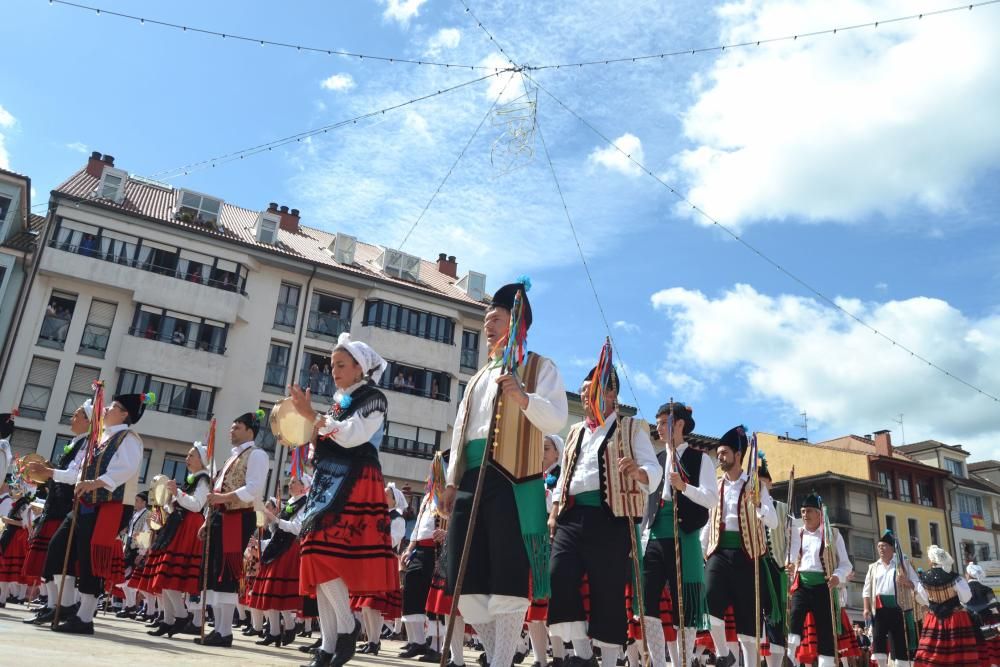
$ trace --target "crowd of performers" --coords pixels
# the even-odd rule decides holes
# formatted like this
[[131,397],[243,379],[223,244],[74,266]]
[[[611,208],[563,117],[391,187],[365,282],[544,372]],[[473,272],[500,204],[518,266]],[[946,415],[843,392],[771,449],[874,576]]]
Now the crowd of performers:
[[[618,382],[609,345],[578,388],[587,417],[559,438],[568,418],[566,386],[554,362],[523,347],[533,317],[523,281],[504,286],[494,295],[483,325],[490,359],[473,377],[460,404],[448,453],[434,457],[408,539],[405,495],[383,479],[379,459],[389,401],[376,385],[388,364],[372,347],[342,334],[332,354],[333,404],[325,414],[314,411],[308,389],[288,388],[294,409],[314,427],[307,461],[292,467],[285,500],[265,500],[269,456],[255,445],[262,415],[250,411],[232,420],[229,456],[217,470],[211,447],[196,442],[187,453],[185,482],[167,482],[167,500],[151,505],[146,491],[126,505],[126,487],[138,477],[143,448],[137,429],[150,395],[117,395],[103,408],[87,400],[70,422],[75,437],[47,463],[31,462],[19,471],[9,446],[15,416],[0,415],[0,517],[0,607],[44,601],[24,623],[68,634],[93,635],[99,601],[115,600],[116,616],[147,622],[149,635],[230,648],[235,629],[264,646],[287,646],[303,636],[316,640],[298,643],[310,667],[342,666],[360,653],[378,657],[384,637],[406,638],[398,658],[462,667],[465,647],[481,649],[480,664],[507,667],[533,655],[534,667],[603,667],[651,665],[846,665],[862,653],[842,603],[853,568],[840,533],[829,525],[821,497],[809,492],[794,507],[771,499],[767,463],[742,425],[721,437],[713,456],[687,441],[695,426],[692,407],[672,400],[657,411],[655,428],[618,412]],[[971,563],[965,579],[943,548],[929,548],[930,570],[918,574],[887,531],[864,578],[864,613],[874,664],[905,666],[999,667],[998,608],[980,567]]]

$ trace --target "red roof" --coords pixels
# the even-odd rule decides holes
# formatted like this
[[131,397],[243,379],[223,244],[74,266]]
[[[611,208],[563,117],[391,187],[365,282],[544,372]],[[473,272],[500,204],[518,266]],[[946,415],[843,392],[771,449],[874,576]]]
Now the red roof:
[[482,307],[487,305],[486,301],[475,301],[463,290],[456,286],[457,280],[437,270],[437,263],[421,259],[420,283],[396,278],[383,273],[374,263],[383,248],[357,240],[355,251],[355,261],[353,265],[342,264],[335,261],[327,249],[336,237],[333,233],[301,225],[297,234],[280,228],[277,233],[277,243],[273,245],[257,241],[254,227],[261,212],[224,203],[219,216],[220,229],[214,230],[201,224],[180,221],[173,218],[177,191],[168,186],[130,177],[126,184],[125,196],[121,203],[92,197],[100,182],[82,169],[52,191],[54,195],[61,195],[87,200],[89,204],[145,218],[153,221],[194,231],[268,252],[298,259],[354,274]]

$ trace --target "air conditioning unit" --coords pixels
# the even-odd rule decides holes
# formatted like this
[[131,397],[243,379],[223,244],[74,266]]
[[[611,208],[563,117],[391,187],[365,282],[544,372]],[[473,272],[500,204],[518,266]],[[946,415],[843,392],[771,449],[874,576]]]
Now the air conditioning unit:
[[415,282],[419,282],[419,278],[421,262],[420,258],[389,248],[385,248],[376,261],[379,268],[387,275],[406,280]]
[[486,290],[486,275],[471,271],[458,281],[457,286],[465,292],[472,300],[481,301],[484,299]]
[[357,241],[356,237],[340,233],[337,233],[333,241],[328,248],[337,263],[347,265],[354,265],[355,252]]

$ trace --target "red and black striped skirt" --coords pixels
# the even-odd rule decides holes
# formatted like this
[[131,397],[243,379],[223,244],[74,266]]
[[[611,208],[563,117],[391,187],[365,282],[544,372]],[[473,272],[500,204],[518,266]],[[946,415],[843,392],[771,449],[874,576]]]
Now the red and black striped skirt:
[[160,554],[153,566],[151,589],[158,593],[164,590],[172,590],[194,595],[201,591],[201,569],[204,543],[198,539],[198,532],[205,519],[199,512],[187,512],[176,532],[167,547]]
[[432,577],[425,607],[427,613],[442,616],[446,616],[451,613],[452,597],[446,593],[446,579],[441,575],[436,570]]
[[359,611],[364,608],[370,608],[382,614],[384,620],[388,621],[400,618],[402,611],[402,598],[401,591],[389,591],[364,595],[352,596],[350,600],[352,610]]
[[272,562],[260,564],[257,574],[249,584],[245,605],[257,610],[268,611],[301,611],[303,597],[299,592],[299,581],[300,563],[299,544],[296,540]]
[[52,537],[62,523],[63,519],[50,518],[40,525],[35,535],[29,539],[27,552],[22,569],[22,575],[32,581],[36,580],[42,576],[49,546]]
[[930,610],[924,617],[922,630],[913,663],[915,667],[980,667],[980,651],[973,622],[968,612],[963,609],[957,609],[945,618],[941,618]]
[[28,534],[26,529],[22,527],[7,526],[7,530],[14,530],[13,535],[0,556],[0,582],[7,583],[29,584],[32,580],[22,574],[25,560],[28,550]]

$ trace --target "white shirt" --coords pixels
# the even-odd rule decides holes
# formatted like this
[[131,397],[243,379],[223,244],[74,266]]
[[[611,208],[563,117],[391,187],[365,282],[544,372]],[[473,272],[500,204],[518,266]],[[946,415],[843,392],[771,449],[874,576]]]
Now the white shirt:
[[[879,595],[896,595],[896,575],[898,564],[897,556],[895,553],[887,565],[880,558],[870,565],[866,574],[863,590],[863,598],[872,599]],[[910,563],[906,560],[905,569],[907,576],[916,589],[919,580]]]
[[[705,508],[711,509],[718,503],[719,494],[714,463],[707,454],[701,453],[702,458],[698,483],[694,485],[694,480],[689,480],[683,492],[684,496]],[[669,476],[673,469],[673,450],[668,446],[666,450],[666,457],[662,498],[669,501],[672,497],[673,487],[669,481]],[[677,446],[677,456],[679,460],[689,446],[685,441]]]
[[6,475],[13,460],[13,456],[8,439],[0,439],[0,480],[6,479]]
[[391,521],[390,527],[390,531],[392,547],[394,548],[398,547],[405,535],[406,521],[402,516],[398,516]]
[[[613,413],[605,419],[605,424],[591,432],[589,428],[584,427],[575,463],[575,469],[570,473],[567,462],[568,447],[564,449],[562,467],[566,474],[561,474],[552,493],[552,499],[562,498],[563,480],[571,474],[569,495],[577,495],[584,492],[600,490],[599,457],[600,448],[612,426],[616,423],[617,415]],[[636,462],[649,478],[649,484],[639,484],[640,489],[646,494],[658,485],[663,474],[650,440],[648,430],[642,427],[635,429],[633,439],[633,450]]]
[[[740,492],[748,481],[748,474],[744,471],[737,480],[733,481],[726,475],[722,476],[723,496],[723,506],[725,530],[730,531],[739,531],[738,510],[738,503]],[[763,523],[766,528],[773,530],[778,525],[778,517],[766,486],[762,484],[760,488],[760,495],[761,507],[756,510],[757,516]]]
[[422,502],[411,538],[411,542],[416,542],[433,538],[435,527],[435,504],[431,495],[426,493]]
[[8,516],[13,507],[14,499],[10,495],[5,493],[0,498],[0,516]]
[[[300,534],[302,522],[301,513],[301,508],[298,509],[292,517],[291,519],[287,520],[279,518],[277,524],[279,529],[297,536]],[[291,503],[295,502],[303,496],[299,495],[297,496],[293,496],[287,501]]]
[[[248,458],[244,485],[233,490],[242,503],[258,503],[262,501],[265,489],[266,478],[268,469],[268,456],[262,449],[254,448]],[[214,487],[215,492],[221,492],[225,474],[230,466],[242,452],[255,446],[252,440],[231,449],[231,455],[224,465],[215,482]]]
[[[375,434],[383,428],[385,414],[380,410],[373,411],[366,417],[356,412],[343,421],[338,421],[331,414],[324,415],[324,420],[318,431],[318,435],[330,437],[341,446],[347,448],[359,446],[369,442]],[[360,382],[349,387],[345,390],[338,390],[333,398],[334,402],[339,401],[342,396],[348,395],[366,383]]]
[[[801,544],[801,559],[799,563],[798,571],[824,572],[820,551],[823,538],[823,528],[822,524],[814,531],[809,531],[804,526],[798,530],[793,530],[791,538],[791,550],[793,559],[797,559]],[[840,581],[845,581],[852,568],[840,530],[834,529],[833,533],[835,537],[838,565],[834,572]]]
[[[501,374],[501,368],[497,366],[481,374],[475,383],[466,389],[466,393],[458,407],[458,416],[453,429],[452,452],[459,452],[467,441],[488,438],[493,418],[493,406],[497,390],[496,380]],[[523,412],[532,425],[543,433],[560,433],[568,418],[568,406],[564,384],[558,369],[552,361],[544,358],[539,365],[535,392],[528,394],[528,405]],[[457,466],[448,466],[447,486],[458,486]],[[467,425],[465,419],[467,401],[470,406]]]
[[[139,469],[142,459],[142,445],[140,439],[132,432],[128,432],[113,455],[105,473],[97,478],[108,490],[113,491],[138,475]],[[124,424],[105,427],[98,445],[98,449],[102,446],[113,436],[122,431],[129,430],[131,426]],[[80,461],[76,478],[66,483],[74,484],[81,480],[83,472],[83,457],[87,448],[83,446],[77,456]]]
[[209,484],[196,484],[193,494],[189,494],[185,492],[178,486],[175,497],[177,504],[186,510],[193,512],[201,512],[206,503],[211,484],[210,476],[196,473],[196,477],[205,477],[209,482]]
[[[54,469],[53,474],[53,480],[59,483],[73,485],[79,480],[80,474],[80,470],[83,464],[86,453],[86,443],[77,450],[74,457],[65,470],[59,469]],[[78,441],[87,438],[89,434],[82,434],[75,437],[70,444],[75,446]]]

